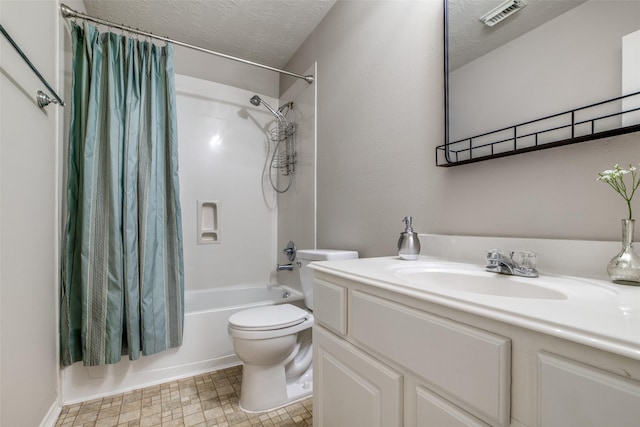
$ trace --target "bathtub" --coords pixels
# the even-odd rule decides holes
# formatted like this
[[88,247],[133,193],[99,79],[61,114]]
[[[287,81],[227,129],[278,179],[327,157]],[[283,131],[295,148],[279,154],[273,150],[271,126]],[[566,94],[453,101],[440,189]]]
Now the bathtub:
[[303,293],[281,285],[243,285],[226,287],[208,290],[191,291],[185,293],[185,326],[183,344],[188,350],[188,358],[190,362],[202,364],[196,371],[206,371],[241,364],[234,352],[232,341],[227,332],[228,319],[231,315],[239,311],[260,306],[287,303],[299,304],[303,302]]
[[63,404],[71,404],[120,393],[172,380],[191,376],[236,365],[241,363],[234,352],[232,342],[227,332],[227,325],[229,316],[239,311],[258,306],[288,303],[303,306],[303,296],[301,292],[282,285],[239,285],[226,287],[185,292],[185,314],[183,344],[181,347],[143,357],[131,363],[125,356],[118,364],[92,367],[85,367],[80,362],[62,369],[63,393]]
[[244,285],[242,286],[232,286],[214,289],[191,291],[185,293],[185,316],[212,311],[222,310],[222,311],[242,309],[258,306],[285,303],[289,303],[302,300],[302,294],[288,287],[280,285]]

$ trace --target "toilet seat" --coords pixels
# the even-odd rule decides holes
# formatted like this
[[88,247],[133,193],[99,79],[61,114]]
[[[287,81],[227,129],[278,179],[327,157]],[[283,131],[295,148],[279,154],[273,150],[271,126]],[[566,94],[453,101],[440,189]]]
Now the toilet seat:
[[288,304],[251,308],[228,316],[228,330],[237,358],[244,363],[239,405],[246,412],[260,412],[271,411],[308,396],[313,392],[313,346],[312,341],[314,321],[313,310],[313,277],[309,262],[320,260],[345,259],[358,258],[358,253],[354,251],[314,250],[298,250],[297,255],[300,283],[304,296],[305,307]]
[[246,310],[236,313],[229,317],[229,326],[237,330],[250,331],[267,331],[291,327],[300,324],[309,318],[310,313],[295,306],[290,304],[284,304],[280,305],[275,305],[259,307]]

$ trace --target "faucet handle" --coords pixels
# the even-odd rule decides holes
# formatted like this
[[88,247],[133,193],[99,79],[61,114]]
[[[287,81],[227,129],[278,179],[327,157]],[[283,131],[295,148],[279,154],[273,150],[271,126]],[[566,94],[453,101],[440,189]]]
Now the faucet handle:
[[500,268],[500,260],[502,256],[499,250],[497,249],[491,249],[487,252],[486,259],[487,268],[492,271],[495,269],[499,270]]
[[502,268],[501,269],[500,261],[501,255],[499,249],[491,249],[487,251],[486,260],[486,270],[490,272],[500,273]]
[[487,258],[487,260],[497,259],[500,255],[500,251],[497,249],[489,249],[486,256]]
[[515,262],[523,268],[528,269],[537,269],[538,258],[536,253],[532,251],[518,251],[513,254],[512,257]]
[[287,245],[282,251],[282,253],[286,255],[287,259],[291,262],[295,259],[296,255],[296,247],[294,242],[293,241],[289,241]]

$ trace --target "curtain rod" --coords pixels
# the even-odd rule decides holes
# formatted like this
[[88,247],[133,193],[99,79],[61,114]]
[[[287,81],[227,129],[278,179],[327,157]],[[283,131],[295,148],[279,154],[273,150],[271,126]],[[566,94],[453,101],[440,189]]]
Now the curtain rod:
[[91,16],[78,12],[63,4],[61,4],[60,8],[63,18],[78,18],[121,30],[170,43],[188,48],[205,53],[221,57],[238,62],[257,67],[273,71],[278,73],[305,80],[310,84],[314,81],[314,75],[303,75],[279,69],[266,65],[254,62],[197,46],[150,33]]

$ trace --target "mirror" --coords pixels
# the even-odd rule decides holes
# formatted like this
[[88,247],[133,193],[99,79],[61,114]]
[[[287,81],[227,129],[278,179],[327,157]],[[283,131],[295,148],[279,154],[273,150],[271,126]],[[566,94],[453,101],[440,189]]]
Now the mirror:
[[[640,130],[640,48],[640,1],[618,0],[445,0],[445,144],[437,147],[437,166],[451,166],[611,136]],[[485,24],[479,19],[497,7],[497,17]]]

